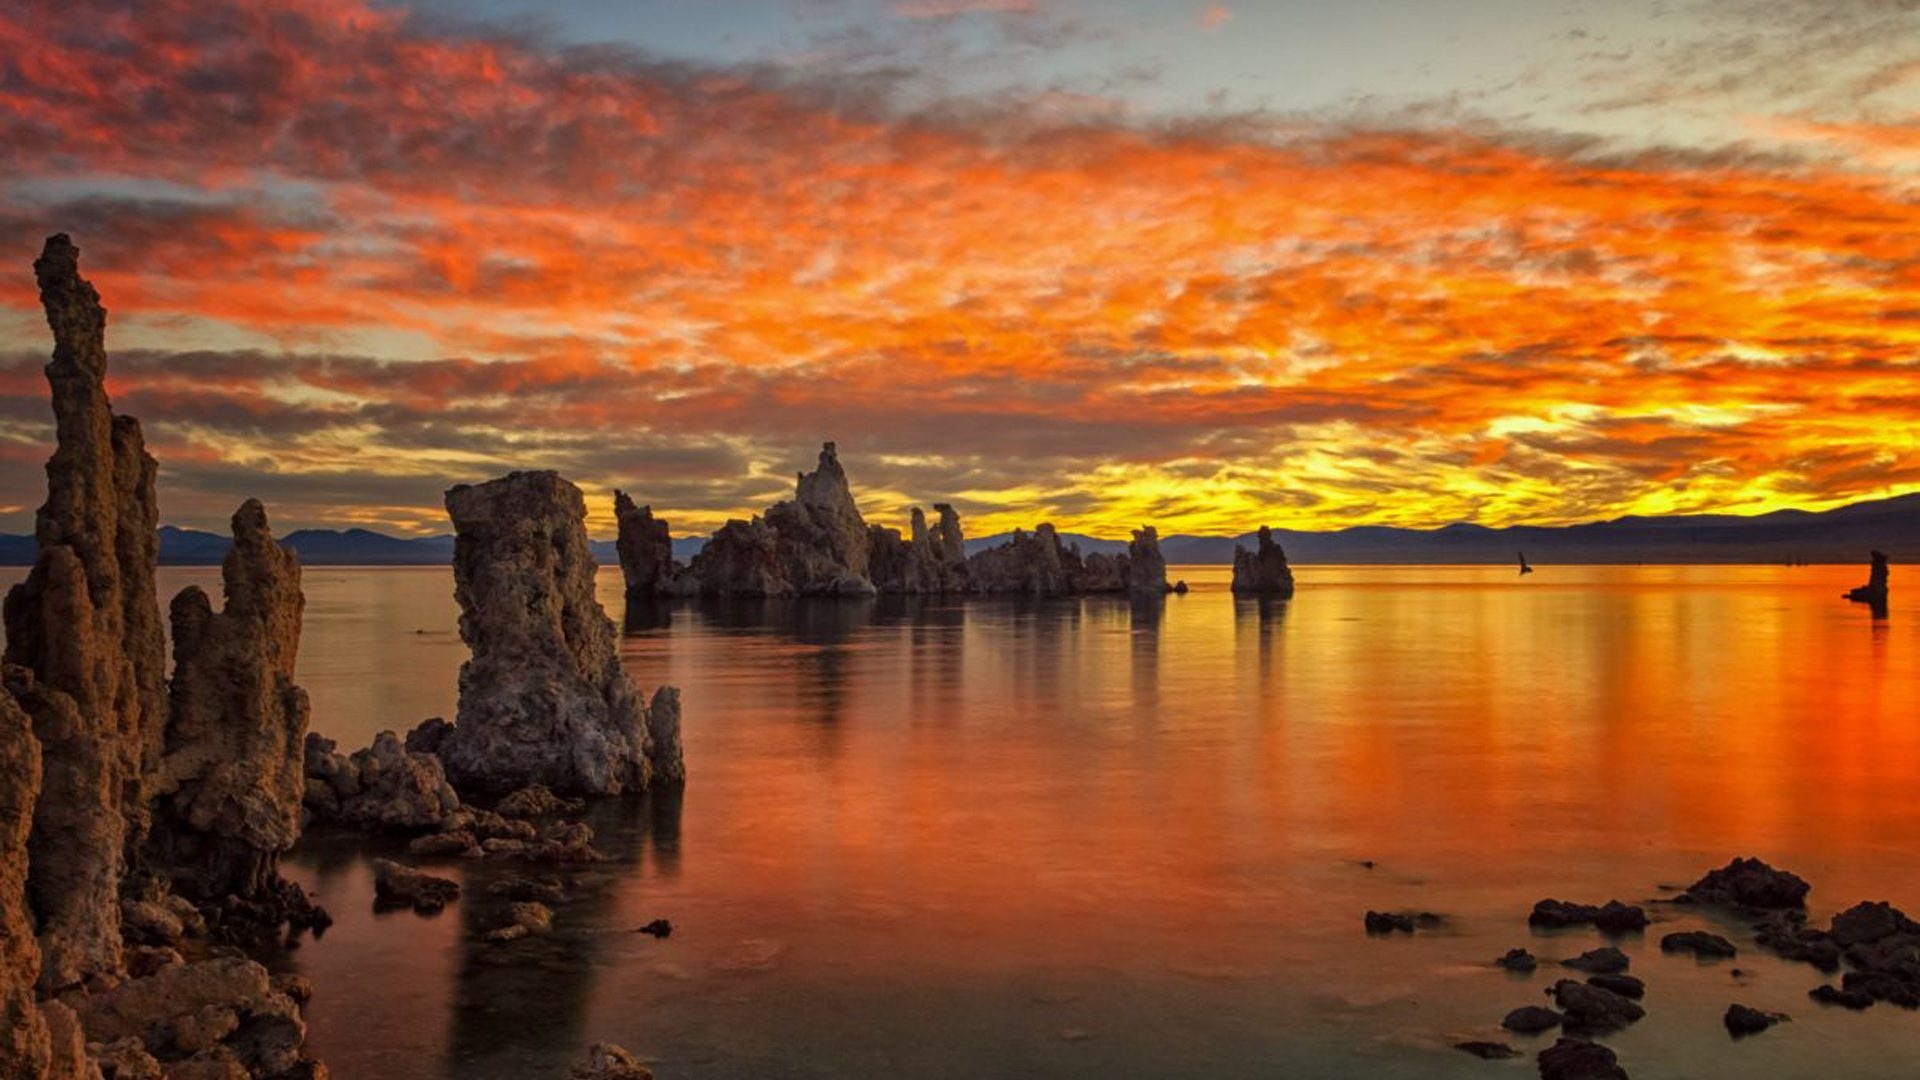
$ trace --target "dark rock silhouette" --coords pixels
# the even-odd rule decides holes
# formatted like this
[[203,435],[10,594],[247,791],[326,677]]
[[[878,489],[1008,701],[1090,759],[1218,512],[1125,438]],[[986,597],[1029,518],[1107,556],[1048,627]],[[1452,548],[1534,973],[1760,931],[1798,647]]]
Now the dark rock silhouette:
[[461,668],[458,712],[437,753],[456,788],[504,792],[537,783],[567,794],[612,794],[646,788],[651,774],[646,708],[618,661],[616,629],[594,596],[595,563],[586,543],[584,500],[578,488],[552,472],[518,472],[484,484],[456,486],[446,493],[446,504],[456,530],[455,591],[461,609],[460,630],[473,655]]
[[251,898],[275,892],[279,857],[300,835],[309,706],[306,693],[292,681],[304,608],[298,558],[274,541],[262,504],[249,499],[232,518],[234,542],[223,566],[224,609],[216,613],[199,587],[184,589],[171,605],[175,669],[170,686],[170,710],[163,756],[149,785],[157,802],[148,855],[189,896],[203,901],[230,894]]
[[770,598],[790,596],[794,590],[786,575],[776,531],[762,519],[756,518],[750,521],[729,520],[691,561],[691,573],[702,595],[723,598]]
[[1661,939],[1660,946],[1663,952],[1670,953],[1689,952],[1702,959],[1729,958],[1737,956],[1737,948],[1724,937],[1703,931],[1688,931],[1668,934]]
[[971,590],[959,516],[949,504],[941,503],[933,507],[939,516],[938,523],[929,529],[925,513],[918,507],[912,508],[910,517],[911,537],[902,537],[897,530],[877,525],[869,527],[869,575],[878,592],[889,594],[922,595],[962,594]]
[[1610,933],[1621,933],[1644,929],[1649,921],[1643,909],[1636,905],[1626,905],[1614,899],[1601,906],[1581,904],[1551,899],[1538,901],[1529,917],[1529,924],[1537,928],[1552,929],[1591,925]]
[[616,489],[614,494],[618,533],[616,546],[629,599],[665,595],[684,595],[698,588],[686,569],[674,559],[668,522],[653,516],[650,506],[636,506],[626,493]]
[[1127,586],[1129,594],[1136,598],[1158,599],[1171,591],[1166,578],[1166,562],[1160,550],[1156,528],[1149,525],[1133,531],[1128,547],[1127,564],[1128,577]]
[[1523,552],[1518,553],[1519,574],[1523,576],[1531,574],[1534,572],[1524,553]]
[[1501,1021],[1501,1026],[1508,1030],[1523,1034],[1536,1034],[1562,1025],[1564,1019],[1561,1014],[1541,1006],[1523,1006],[1508,1013]]
[[1787,1019],[1784,1014],[1764,1012],[1738,1003],[1730,1005],[1723,1017],[1723,1022],[1730,1034],[1737,1038],[1760,1033]]
[[1615,1053],[1607,1047],[1578,1038],[1562,1037],[1553,1046],[1541,1051],[1537,1058],[1538,1069],[1541,1080],[1629,1080],[1628,1074],[1619,1065]]
[[1615,974],[1626,971],[1630,963],[1629,958],[1616,947],[1607,946],[1585,952],[1578,956],[1561,961],[1563,966],[1592,974]]
[[1295,583],[1283,549],[1272,537],[1272,529],[1262,525],[1258,533],[1256,550],[1251,552],[1240,546],[1235,546],[1231,590],[1237,594],[1254,594],[1272,597],[1290,597],[1294,594]]
[[1810,885],[1803,879],[1789,872],[1776,869],[1756,858],[1738,858],[1722,868],[1709,872],[1689,887],[1679,898],[1686,902],[1715,904],[1766,910],[1804,908]]
[[1869,605],[1876,617],[1886,617],[1889,592],[1889,567],[1888,556],[1883,552],[1876,550],[1870,553],[1871,567],[1868,583],[1850,590],[1845,596],[1848,600]]
[[1561,980],[1549,991],[1565,1017],[1566,1026],[1571,1029],[1598,1032],[1618,1030],[1642,1019],[1646,1013],[1642,1007],[1630,999],[1599,986],[1571,980]]

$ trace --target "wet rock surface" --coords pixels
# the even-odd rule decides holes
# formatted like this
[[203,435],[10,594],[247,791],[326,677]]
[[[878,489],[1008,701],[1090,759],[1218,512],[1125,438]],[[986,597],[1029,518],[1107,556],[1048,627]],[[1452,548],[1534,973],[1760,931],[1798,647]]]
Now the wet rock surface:
[[313,821],[338,823],[359,828],[411,832],[445,828],[461,803],[438,758],[431,754],[409,751],[395,732],[380,732],[370,746],[349,755],[339,753],[334,741],[312,732],[304,743],[305,786],[302,804]]
[[1537,969],[1538,963],[1537,959],[1527,950],[1522,948],[1516,948],[1510,950],[1494,962],[1498,966],[1510,971],[1519,972],[1531,972]]
[[1601,973],[1588,976],[1586,981],[1591,985],[1604,989],[1635,1001],[1641,1000],[1645,996],[1646,988],[1644,981],[1634,976],[1617,973]]
[[1521,1052],[1508,1044],[1489,1041],[1471,1040],[1454,1044],[1455,1049],[1484,1060],[1506,1060],[1521,1057]]

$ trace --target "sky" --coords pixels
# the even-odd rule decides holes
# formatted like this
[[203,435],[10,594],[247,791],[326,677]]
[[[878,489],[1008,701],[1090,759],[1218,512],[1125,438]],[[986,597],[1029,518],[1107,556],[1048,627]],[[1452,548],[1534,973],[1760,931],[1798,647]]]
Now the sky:
[[1558,524],[1630,514],[1815,509],[1920,489],[1920,2],[1913,0],[1352,0],[1346,3],[1045,0],[421,0],[23,0],[0,9],[0,531],[29,532],[52,434],[42,369],[51,346],[30,271],[45,235],[70,232],[108,308],[115,408],[141,418],[160,463],[163,520],[217,529],[245,496],[265,499],[279,528],[362,525],[400,533],[446,532],[442,490],[524,468],[556,468],[586,490],[595,531],[609,531],[613,487],[651,505],[685,536],[780,499],[826,439],[836,440],[868,520],[903,527],[909,506],[954,502],[974,536],[1042,522],[1107,537],[1153,522],[1163,535],[1359,525]]

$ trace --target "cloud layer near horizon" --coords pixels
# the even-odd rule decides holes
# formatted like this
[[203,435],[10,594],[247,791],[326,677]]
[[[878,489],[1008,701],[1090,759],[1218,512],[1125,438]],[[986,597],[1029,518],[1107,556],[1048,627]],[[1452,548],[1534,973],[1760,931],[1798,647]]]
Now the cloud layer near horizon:
[[[0,14],[0,138],[10,165],[0,187],[0,354],[0,528],[28,520],[46,451],[45,340],[27,267],[44,234],[69,230],[110,309],[117,407],[144,420],[163,466],[163,514],[186,525],[216,523],[247,493],[266,497],[280,521],[437,529],[442,488],[515,468],[558,467],[597,496],[620,485],[687,530],[704,530],[778,496],[824,438],[837,438],[869,515],[897,525],[912,502],[955,501],[976,533],[1042,520],[1105,535],[1150,520],[1167,532],[1237,532],[1257,525],[1561,522],[1633,512],[1816,506],[1919,488],[1920,262],[1910,123],[1777,117],[1777,141],[1626,151],[1587,137],[1475,125],[1360,124],[1247,114],[1151,123],[1066,95],[901,112],[869,77],[836,82],[769,68],[720,69],[416,20],[399,10],[306,0],[125,5],[76,1]],[[963,17],[962,5],[912,5],[902,17]]]

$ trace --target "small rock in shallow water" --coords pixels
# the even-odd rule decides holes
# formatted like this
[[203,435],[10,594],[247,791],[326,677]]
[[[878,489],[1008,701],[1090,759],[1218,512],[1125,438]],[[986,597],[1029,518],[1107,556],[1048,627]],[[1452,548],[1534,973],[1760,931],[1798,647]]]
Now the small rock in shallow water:
[[1505,1060],[1520,1056],[1520,1051],[1505,1043],[1474,1040],[1454,1044],[1455,1049],[1485,1060]]
[[1809,997],[1823,1004],[1834,1005],[1853,1010],[1863,1010],[1874,1005],[1874,997],[1863,992],[1840,989],[1824,983],[1809,992]]
[[1589,984],[1612,992],[1633,1000],[1643,999],[1645,992],[1645,985],[1643,981],[1631,975],[1615,973],[1593,974],[1586,980]]
[[1616,1055],[1609,1048],[1580,1039],[1562,1037],[1551,1047],[1540,1052],[1537,1059],[1541,1080],[1629,1080],[1628,1074],[1619,1065]]
[[1625,1027],[1643,1018],[1646,1011],[1630,999],[1607,989],[1570,980],[1560,980],[1550,991],[1564,1015],[1567,1028],[1594,1031],[1610,1031]]
[[1740,1004],[1732,1004],[1722,1018],[1727,1030],[1736,1037],[1751,1035],[1761,1032],[1788,1018],[1784,1014],[1768,1013]]
[[1501,1022],[1502,1028],[1524,1034],[1534,1034],[1560,1026],[1563,1022],[1563,1017],[1559,1013],[1541,1006],[1525,1006],[1511,1011]]
[[1531,972],[1537,969],[1537,960],[1528,950],[1520,948],[1511,949],[1503,956],[1495,961],[1496,965],[1510,971],[1519,972]]
[[1562,961],[1563,966],[1593,974],[1613,974],[1624,972],[1629,966],[1630,962],[1627,956],[1615,947],[1607,946],[1588,951],[1576,957]]
[[1405,914],[1368,911],[1365,916],[1365,927],[1369,934],[1389,934],[1395,932],[1414,933],[1415,926],[1413,918]]
[[673,928],[669,920],[661,919],[656,919],[641,927],[637,928],[636,932],[653,936],[664,939],[672,934]]
[[1610,933],[1623,933],[1644,929],[1649,921],[1643,909],[1636,905],[1628,905],[1613,899],[1604,905],[1596,906],[1550,899],[1538,901],[1529,917],[1529,924],[1537,928],[1554,929],[1591,925]]
[[1774,868],[1758,858],[1734,859],[1725,867],[1709,872],[1690,886],[1680,899],[1690,902],[1771,910],[1803,908],[1810,885],[1795,874]]
[[553,911],[544,904],[531,901],[517,901],[510,904],[505,923],[485,932],[482,936],[484,940],[493,943],[504,943],[531,936],[544,935],[552,929]]
[[1687,931],[1665,935],[1661,941],[1661,950],[1667,953],[1690,952],[1701,958],[1730,958],[1738,954],[1736,947],[1724,937],[1701,931]]
[[376,859],[373,863],[375,878],[375,907],[410,906],[422,913],[437,913],[461,893],[457,882],[416,871],[386,859]]

